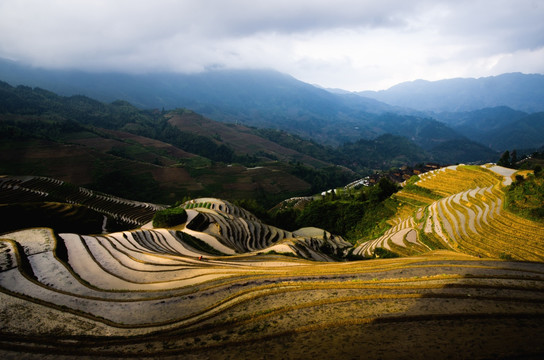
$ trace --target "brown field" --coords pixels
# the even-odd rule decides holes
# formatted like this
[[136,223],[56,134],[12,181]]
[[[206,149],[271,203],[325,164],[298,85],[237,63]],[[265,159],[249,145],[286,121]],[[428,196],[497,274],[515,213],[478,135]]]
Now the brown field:
[[[62,144],[45,140],[32,140],[21,142],[14,140],[5,140],[0,146],[0,174],[9,175],[29,175],[50,177],[81,186],[88,186],[96,180],[99,173],[103,175],[115,171],[124,171],[127,175],[150,174],[159,186],[161,199],[155,199],[159,203],[173,203],[188,195],[195,197],[212,194],[228,199],[255,198],[256,191],[265,192],[273,195],[284,194],[290,195],[310,189],[309,184],[289,174],[282,168],[272,165],[263,168],[249,169],[239,165],[206,164],[190,173],[192,165],[180,164],[172,159],[153,152],[145,152],[144,148],[134,155],[138,160],[114,156],[108,153],[113,148],[128,148],[133,145],[114,139],[105,139],[91,135],[73,141],[78,144]],[[180,156],[182,161],[196,157],[169,145],[125,134],[127,140],[135,141],[150,148],[162,150],[172,156]],[[158,160],[162,165],[155,165]],[[138,198],[136,193],[132,198]]]
[[[337,359],[352,358],[415,359],[438,358],[449,359],[534,358],[544,355],[544,343],[541,335],[544,328],[544,268],[542,264],[506,262],[473,258],[450,252],[434,252],[424,256],[390,260],[379,260],[334,264],[322,264],[278,256],[215,258],[196,264],[195,269],[207,269],[219,274],[237,269],[238,273],[209,280],[195,280],[194,284],[168,292],[150,290],[145,293],[133,292],[115,295],[119,300],[108,300],[115,294],[78,295],[92,307],[71,308],[52,303],[4,288],[0,296],[2,301],[0,351],[7,358],[60,357],[107,358],[130,357],[144,358],[283,359],[332,358]],[[97,300],[105,306],[126,309],[128,322],[112,321],[94,305]],[[155,307],[164,307],[169,321],[154,320]],[[148,311],[129,311],[142,300],[149,303]],[[282,261],[284,266],[273,265]]]
[[283,161],[288,161],[293,157],[304,163],[318,167],[327,166],[325,162],[316,159],[280,145],[256,135],[252,134],[250,129],[243,125],[227,124],[211,120],[191,112],[187,111],[182,114],[173,113],[169,123],[183,131],[189,132],[206,136],[211,136],[216,135],[221,139],[220,142],[226,144],[230,147],[238,154],[248,154],[253,155],[259,152],[265,152],[276,156]]

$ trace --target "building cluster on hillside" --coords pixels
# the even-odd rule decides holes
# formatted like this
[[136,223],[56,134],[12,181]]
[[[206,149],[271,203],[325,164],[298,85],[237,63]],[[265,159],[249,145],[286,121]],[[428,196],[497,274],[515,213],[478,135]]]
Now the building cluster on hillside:
[[345,188],[352,188],[360,186],[371,186],[379,182],[380,178],[386,177],[393,181],[397,183],[401,183],[409,179],[410,177],[438,169],[440,168],[440,165],[436,163],[428,163],[426,164],[419,164],[413,167],[409,166],[403,166],[398,169],[380,173],[372,174],[366,177],[355,181],[345,186]]
[[400,183],[407,180],[411,177],[415,175],[420,175],[420,174],[435,170],[440,168],[440,165],[436,163],[429,163],[425,164],[421,164],[414,167],[404,166],[397,170],[391,171],[383,175],[388,177],[395,182]]

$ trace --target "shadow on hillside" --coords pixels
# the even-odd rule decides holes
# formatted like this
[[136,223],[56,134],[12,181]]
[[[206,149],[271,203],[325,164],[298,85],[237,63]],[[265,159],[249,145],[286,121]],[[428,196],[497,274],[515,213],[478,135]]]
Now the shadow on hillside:
[[[377,318],[359,317],[355,311],[351,320],[335,322],[334,312],[327,317],[327,325],[323,324],[279,336],[239,343],[234,346],[212,348],[195,354],[219,359],[246,358],[252,354],[258,358],[267,359],[287,358],[294,359],[328,358],[335,359],[544,359],[544,343],[542,339],[544,328],[544,298],[542,288],[544,265],[540,264],[491,261],[448,261],[441,267],[425,270],[425,277],[441,276],[444,272],[462,275],[445,282],[441,287],[408,291],[419,294],[420,298],[384,300],[382,313]],[[401,312],[387,312],[404,303],[410,304]],[[361,302],[360,309],[363,314],[366,306],[374,306],[375,302]]]

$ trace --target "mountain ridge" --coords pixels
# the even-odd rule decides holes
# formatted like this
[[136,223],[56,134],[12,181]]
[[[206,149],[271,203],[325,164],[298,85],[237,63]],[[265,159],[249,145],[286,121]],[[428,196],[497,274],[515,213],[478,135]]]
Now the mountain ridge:
[[[25,67],[18,64],[0,61],[0,78],[10,83],[42,87],[65,96],[76,94],[81,94],[108,102],[120,99],[127,101],[141,108],[188,108],[205,116],[222,122],[241,123],[252,126],[280,129],[330,145],[339,145],[348,141],[356,141],[360,138],[371,139],[385,133],[390,133],[412,137],[418,142],[416,126],[421,126],[422,121],[429,123],[435,121],[420,113],[391,106],[373,99],[360,97],[355,94],[334,94],[298,80],[289,75],[269,70],[226,70],[187,75],[179,74],[153,74],[133,75],[116,73],[96,74],[72,71],[51,71]],[[414,122],[413,126],[403,127],[407,134],[399,134],[396,125],[400,122]],[[454,132],[450,131],[447,141]]]
[[391,105],[411,107],[416,110],[423,111],[443,112],[470,111],[491,107],[502,106],[507,106],[513,109],[531,113],[544,111],[544,74],[525,74],[517,72],[478,78],[460,78],[437,80],[438,81],[416,80],[398,84],[386,90],[374,91],[361,91],[356,93],[361,96],[373,98]]

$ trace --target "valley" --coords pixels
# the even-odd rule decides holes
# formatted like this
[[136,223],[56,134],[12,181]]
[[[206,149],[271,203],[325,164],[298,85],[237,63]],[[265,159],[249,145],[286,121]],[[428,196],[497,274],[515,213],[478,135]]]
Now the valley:
[[0,360],[429,360],[544,360],[544,1],[441,0],[243,1],[88,1],[0,0]]
[[[276,358],[487,359],[537,359],[544,356],[541,333],[544,329],[544,195],[542,142],[538,137],[542,115],[503,107],[439,113],[397,107],[352,94],[337,95],[277,73],[236,71],[185,77],[184,107],[143,110],[122,99],[108,103],[73,94],[60,95],[38,88],[0,83],[0,355],[5,359],[167,358],[202,359]],[[147,80],[165,101],[181,102],[168,96],[150,76]],[[110,82],[112,94],[124,87]],[[186,97],[194,93],[202,96],[199,101]]]
[[[308,355],[336,357],[359,357],[362,348],[369,357],[398,358],[398,351],[410,359],[446,355],[451,358],[538,357],[544,353],[539,337],[530,335],[542,331],[544,278],[543,256],[544,223],[521,218],[504,209],[505,187],[512,183],[517,171],[496,166],[457,166],[438,169],[412,178],[392,199],[398,203],[396,214],[387,220],[391,228],[378,238],[353,245],[323,229],[309,228],[288,231],[264,224],[250,212],[217,198],[191,199],[179,206],[188,214],[183,222],[167,228],[156,228],[142,217],[138,229],[95,235],[55,232],[43,227],[6,233],[1,236],[0,296],[2,300],[0,352],[6,357],[30,358],[52,355],[61,358],[173,357],[226,359],[257,351],[277,359],[287,350],[294,358]],[[24,182],[11,179],[11,187],[3,186],[3,193],[18,191],[26,184],[29,192],[47,194],[43,179]],[[350,254],[363,258],[386,257],[372,260],[345,261]],[[109,211],[126,213],[121,200]],[[386,258],[394,253],[403,257]],[[424,345],[431,341],[435,344],[430,348]],[[138,203],[124,202],[136,208]]]

